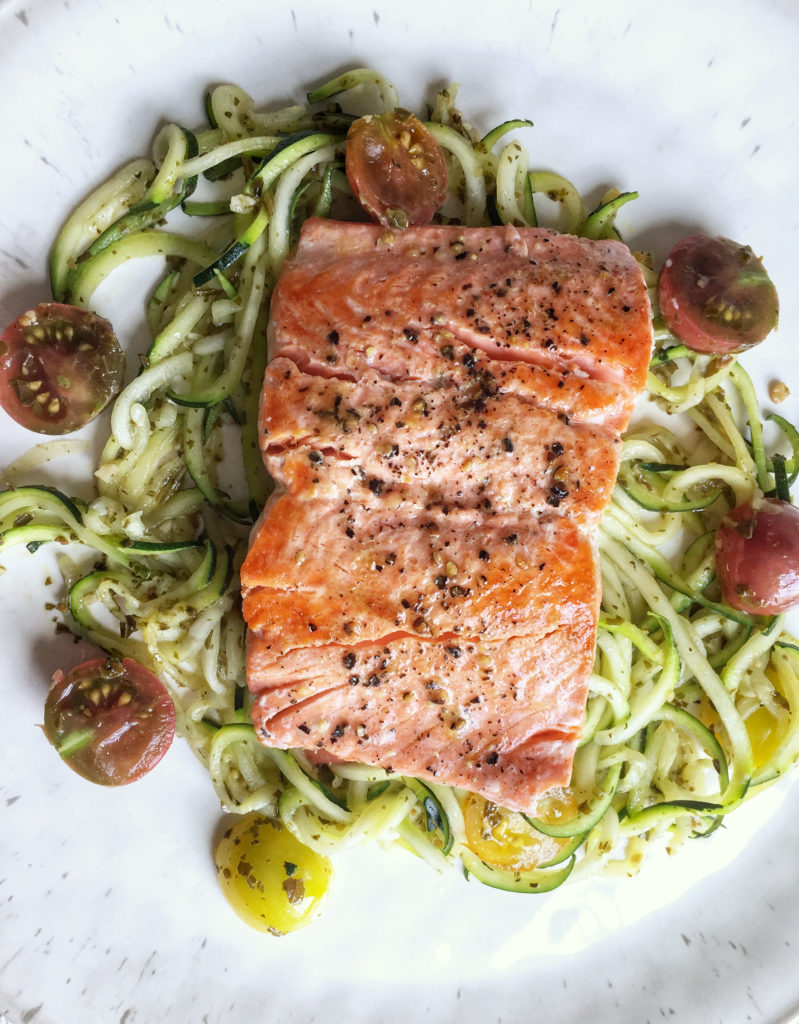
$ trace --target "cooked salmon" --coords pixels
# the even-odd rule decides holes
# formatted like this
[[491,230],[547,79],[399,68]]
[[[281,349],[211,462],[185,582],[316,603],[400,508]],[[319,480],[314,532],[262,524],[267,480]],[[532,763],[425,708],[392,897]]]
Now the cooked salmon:
[[381,508],[404,508],[408,506],[492,509],[496,511],[559,507],[575,520],[602,512],[614,482],[619,441],[583,424],[564,421],[557,413],[516,392],[504,393],[480,379],[460,387],[445,377],[428,389],[415,382],[395,382],[390,388],[371,371],[355,383],[302,373],[292,361],[278,356],[267,370],[259,423],[262,446],[271,475],[291,493],[311,498],[345,497]]
[[304,225],[298,252],[273,297],[271,316],[272,354],[289,356],[303,369],[326,375],[357,379],[368,365],[390,379],[430,380],[452,371],[447,364],[482,354],[495,361],[515,360],[571,375],[580,373],[595,381],[615,383],[627,398],[629,412],[644,386],[652,337],[648,299],[640,271],[626,246],[616,241],[594,242],[541,229],[420,227],[393,233],[368,224],[346,225],[313,218]]
[[422,227],[389,233],[377,226],[310,220],[275,289],[269,328],[272,361],[266,373],[258,424],[264,458],[278,486],[255,529],[242,573],[244,615],[248,624],[248,684],[255,695],[253,718],[260,739],[273,746],[303,748],[473,790],[516,810],[533,811],[542,791],[568,782],[592,667],[600,587],[595,531],[618,470],[620,439],[645,380],[652,341],[649,304],[640,270],[621,242],[589,242],[541,229]]
[[567,517],[507,513],[488,516],[480,510],[390,512],[360,506],[345,499],[339,503],[315,502],[284,493],[271,504],[265,526],[257,531],[241,574],[245,586],[244,613],[251,630],[279,656],[294,648],[373,641],[397,634],[439,638],[487,636],[498,640],[522,635],[542,641],[570,620],[594,620],[598,581],[592,539]]
[[593,657],[594,629],[589,620],[562,627],[557,646],[524,636],[500,641],[448,639],[437,642],[406,636],[369,644],[297,649],[276,661],[255,637],[250,650],[250,671],[258,674],[261,689],[252,710],[254,724],[264,742],[276,746],[326,750],[341,759],[381,765],[385,769],[479,791],[499,804],[529,812],[540,792],[567,781],[584,712],[585,696],[582,686],[563,685],[574,669]]

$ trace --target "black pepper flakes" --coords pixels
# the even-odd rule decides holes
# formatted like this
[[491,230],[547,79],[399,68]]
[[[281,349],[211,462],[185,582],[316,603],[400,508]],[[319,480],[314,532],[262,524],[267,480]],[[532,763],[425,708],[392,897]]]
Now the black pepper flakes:
[[481,549],[478,556],[481,561],[486,561],[490,560],[490,556],[488,551],[484,549]]
[[496,751],[489,753],[486,757],[486,763],[492,766],[497,764],[499,756]]
[[316,632],[318,628],[313,622],[309,622],[308,624],[308,628],[311,633]]
[[357,673],[349,676],[348,681],[349,685],[358,685],[360,681],[360,677]]
[[342,660],[344,665],[346,669],[352,669],[356,662],[356,657],[355,653],[350,651],[345,654]]
[[374,494],[379,496],[383,492],[384,484],[379,478],[369,478],[368,484],[369,490]]
[[510,453],[514,451],[514,446],[512,441],[509,436],[505,436],[502,441],[502,444],[504,451]]
[[327,339],[330,343],[334,345],[338,345],[339,341],[339,332],[336,330],[332,330],[327,334]]
[[518,543],[518,535],[515,533],[508,535],[504,538],[504,542],[510,545],[514,545]]

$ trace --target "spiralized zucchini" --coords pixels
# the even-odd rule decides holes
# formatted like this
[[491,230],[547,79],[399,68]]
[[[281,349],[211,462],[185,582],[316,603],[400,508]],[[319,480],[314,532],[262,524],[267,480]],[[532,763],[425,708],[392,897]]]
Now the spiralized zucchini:
[[[724,606],[714,581],[713,532],[730,507],[775,487],[775,467],[792,483],[799,474],[799,432],[775,415],[790,450],[787,457],[767,453],[753,387],[735,359],[694,355],[655,320],[656,347],[647,386],[659,409],[626,437],[619,480],[601,526],[602,610],[586,717],[569,789],[544,802],[532,820],[486,805],[486,818],[554,840],[557,853],[531,866],[484,862],[471,847],[463,792],[357,765],[313,766],[301,752],[270,751],[258,742],[249,719],[238,573],[249,531],[271,490],[258,451],[257,402],[267,355],[268,302],[278,272],[307,216],[344,215],[352,198],[342,167],[349,116],[333,98],[372,93],[376,112],[397,106],[395,88],[375,71],[358,68],[314,91],[306,104],[262,113],[239,87],[223,84],[207,96],[208,127],[193,131],[171,124],[158,133],[151,156],[128,164],[80,205],[66,223],[52,251],[53,298],[87,306],[97,285],[126,260],[162,254],[166,272],[145,309],[152,341],[140,371],[116,401],[96,477],[97,493],[88,504],[45,488],[21,487],[0,494],[0,548],[58,542],[84,545],[89,562],[71,546],[61,553],[70,629],[106,650],[147,664],[167,684],[177,706],[179,730],[203,763],[226,810],[276,815],[305,843],[324,854],[370,840],[400,843],[440,871],[461,858],[467,871],[488,885],[538,893],[602,867],[613,873],[633,874],[649,849],[712,833],[727,814],[791,768],[799,756],[799,645],[784,631],[781,617],[758,619]],[[454,86],[437,95],[428,124],[447,156],[451,192],[439,218],[470,224],[538,224],[535,195],[560,203],[560,226],[590,238],[617,238],[616,214],[636,193],[612,191],[588,216],[575,185],[550,169],[529,169],[527,150],[507,133],[529,129],[528,120],[507,121],[480,137],[461,117]],[[241,448],[242,479],[222,477],[237,442]],[[743,409],[750,433],[746,438],[732,409]],[[657,278],[642,255],[642,268],[650,287]]]

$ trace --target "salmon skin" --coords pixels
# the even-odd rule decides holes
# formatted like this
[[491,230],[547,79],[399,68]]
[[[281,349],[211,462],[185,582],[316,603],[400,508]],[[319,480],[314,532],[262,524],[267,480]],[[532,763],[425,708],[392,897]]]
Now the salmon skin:
[[471,790],[512,809],[533,813],[543,791],[569,782],[593,662],[600,593],[596,530],[618,470],[620,437],[645,382],[652,342],[651,315],[643,277],[627,247],[615,241],[594,242],[539,229],[422,226],[391,233],[378,226],[311,220],[304,225],[296,254],[284,267],[272,298],[269,331],[271,354],[260,405],[259,436],[265,461],[278,485],[255,529],[241,574],[248,639],[247,670],[257,736],[269,746],[303,749]]

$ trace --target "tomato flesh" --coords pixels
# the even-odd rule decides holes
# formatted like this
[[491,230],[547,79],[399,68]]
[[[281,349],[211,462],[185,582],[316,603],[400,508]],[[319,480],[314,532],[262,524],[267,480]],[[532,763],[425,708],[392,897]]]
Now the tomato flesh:
[[717,572],[724,600],[734,608],[751,614],[764,615],[779,614],[799,602],[799,510],[788,502],[765,498],[756,510],[749,503],[736,507],[718,528],[715,543]]
[[81,664],[67,673],[56,671],[45,705],[44,732],[69,767],[88,780],[101,785],[122,785],[136,780],[151,770],[162,758],[171,744],[175,729],[175,709],[172,701],[163,685],[151,672],[131,659],[101,658]]
[[[529,870],[554,858],[567,840],[550,837],[539,832],[519,814],[501,807],[477,794],[469,793],[465,798],[463,809],[467,845],[485,864],[517,871]],[[548,820],[559,820],[571,817],[576,813],[576,804],[570,794],[560,791],[551,798],[551,804],[542,814]]]
[[124,354],[109,322],[96,314],[62,303],[43,303],[25,313],[7,327],[0,338],[0,404],[12,418],[25,428],[44,434],[64,434],[79,429],[96,416],[120,390],[124,381],[125,367]]
[[388,228],[398,228],[429,223],[435,213],[444,203],[447,193],[447,168],[443,151],[430,130],[412,114],[402,109],[382,115],[367,115],[354,121],[348,131],[345,160],[347,176],[356,199],[370,216]]
[[239,819],[225,832],[215,848],[214,857],[220,883],[227,900],[240,918],[253,928],[279,936],[306,926],[320,914],[333,873],[330,861],[302,844],[281,822],[253,812]]
[[670,252],[660,274],[658,288],[661,311],[669,330],[689,347],[701,353],[722,354],[739,352],[761,342],[777,325],[779,305],[776,289],[760,260],[749,247],[720,236],[695,235],[680,241]]

